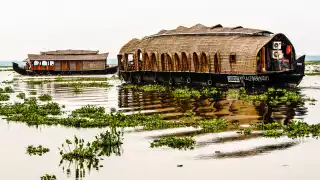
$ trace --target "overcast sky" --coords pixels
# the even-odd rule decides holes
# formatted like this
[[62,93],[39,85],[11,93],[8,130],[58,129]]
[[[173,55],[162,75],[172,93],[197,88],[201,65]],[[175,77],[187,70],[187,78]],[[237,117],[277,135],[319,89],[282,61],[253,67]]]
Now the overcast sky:
[[320,14],[319,9],[320,3],[315,0],[268,0],[262,1],[250,0],[169,0],[66,0],[0,0],[0,60],[23,60],[28,53],[36,53],[40,51],[62,49],[86,49],[97,50],[110,53],[109,58],[116,57],[122,45],[133,38],[138,38],[156,33],[162,29],[173,29],[180,25],[189,27],[198,23],[208,26],[219,24],[232,27],[240,25],[244,27],[252,28],[265,29],[276,33],[281,32],[287,35],[294,45],[298,53],[305,53],[311,55],[320,54],[319,44],[320,40]]

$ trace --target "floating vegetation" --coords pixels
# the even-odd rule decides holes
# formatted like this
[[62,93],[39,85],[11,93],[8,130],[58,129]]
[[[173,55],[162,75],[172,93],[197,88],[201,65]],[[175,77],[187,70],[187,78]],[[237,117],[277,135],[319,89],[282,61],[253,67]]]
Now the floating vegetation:
[[26,81],[27,84],[32,85],[39,85],[48,83],[57,82],[73,82],[90,81],[106,81],[110,78],[102,77],[86,77],[72,78],[68,78],[58,77],[54,79],[51,79],[35,80]]
[[127,85],[123,85],[122,88],[127,89],[137,89],[138,86],[133,84],[125,84]]
[[30,155],[37,155],[41,156],[46,153],[49,152],[49,148],[46,148],[41,145],[37,146],[39,147],[34,147],[33,145],[29,145],[27,148],[27,153]]
[[167,91],[167,90],[166,86],[160,85],[146,85],[144,86],[139,86],[138,89],[144,91],[148,92],[155,91],[162,92]]
[[62,165],[64,161],[70,162],[67,168],[67,173],[69,174],[71,173],[70,166],[71,163],[76,163],[76,168],[75,170],[76,174],[76,178],[85,176],[84,164],[86,164],[90,172],[91,167],[96,168],[97,171],[101,165],[99,167],[99,161],[98,157],[103,156],[110,156],[114,154],[120,157],[121,153],[121,147],[123,139],[123,132],[117,130],[113,128],[111,131],[107,131],[103,133],[98,134],[93,142],[86,142],[82,139],[77,138],[79,137],[74,136],[74,141],[72,142],[67,139],[60,149],[60,155],[62,156],[62,160],[60,161],[60,165]]
[[41,180],[56,180],[56,176],[54,175],[45,174],[45,175],[41,177]]
[[35,91],[30,91],[30,93],[28,94],[32,95],[36,95],[38,93]]
[[26,94],[24,93],[20,93],[16,96],[21,99],[25,99],[26,98]]
[[185,88],[181,88],[175,89],[172,93],[172,94],[175,98],[182,99],[195,98],[199,98],[201,97],[201,93],[199,91],[187,88],[188,87],[183,87]]
[[47,94],[42,94],[44,95],[41,95],[38,97],[40,101],[51,101],[52,100],[52,96],[51,96]]
[[3,88],[5,89],[0,88],[0,93],[14,93],[14,89],[13,91],[12,87],[8,86],[8,87]]
[[227,120],[221,119],[212,119],[210,120],[204,120],[198,121],[195,125],[196,127],[200,127],[203,129],[200,131],[207,133],[215,133],[225,131],[228,127],[229,122]]
[[76,88],[91,87],[99,87],[108,88],[112,86],[112,85],[107,82],[103,82],[97,83],[99,82],[95,82],[83,83],[79,82],[77,83],[68,83],[60,84],[61,87],[69,87]]
[[151,142],[150,147],[153,148],[165,146],[171,147],[172,148],[181,150],[194,149],[194,144],[195,146],[196,142],[192,137],[185,137],[181,138],[173,137],[163,137],[165,138],[161,138],[158,140],[153,140],[155,141]]
[[0,93],[0,101],[7,101],[11,98],[10,97],[8,94],[4,94]]
[[6,80],[1,83],[10,84],[14,83],[14,81],[13,80],[9,81],[10,80]]
[[105,113],[105,108],[101,107],[94,106],[92,105],[87,105],[85,106],[80,108],[73,111],[72,110],[72,115],[74,116],[89,117],[93,114],[98,114],[96,113],[103,114]]

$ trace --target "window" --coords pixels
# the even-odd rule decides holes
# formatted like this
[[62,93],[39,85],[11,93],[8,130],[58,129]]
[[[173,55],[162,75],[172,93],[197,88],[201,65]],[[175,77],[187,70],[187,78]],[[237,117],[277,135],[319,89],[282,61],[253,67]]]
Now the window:
[[230,63],[235,63],[236,61],[236,53],[230,53]]

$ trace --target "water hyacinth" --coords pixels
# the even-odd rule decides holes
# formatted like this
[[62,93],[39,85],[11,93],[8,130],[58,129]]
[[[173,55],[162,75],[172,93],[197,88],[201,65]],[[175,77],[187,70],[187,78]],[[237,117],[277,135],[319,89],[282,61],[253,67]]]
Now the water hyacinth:
[[201,97],[201,93],[199,91],[190,89],[186,87],[182,88],[175,89],[172,93],[173,97],[180,99],[184,99],[193,98],[191,97],[195,98],[199,98]]
[[11,98],[10,97],[8,94],[4,94],[0,93],[0,101],[7,101]]
[[153,148],[165,146],[171,147],[172,148],[181,150],[194,149],[196,142],[192,137],[185,137],[181,138],[173,137],[166,137],[158,140],[154,140],[154,141],[150,143],[150,147]]
[[49,148],[46,148],[41,145],[37,146],[39,147],[34,147],[33,145],[29,145],[27,148],[27,153],[30,155],[37,155],[41,156],[46,153],[49,152]]
[[20,93],[16,96],[21,99],[25,99],[26,98],[26,94],[24,93]]
[[39,178],[42,180],[56,180],[57,179],[55,175],[44,174],[46,175],[43,176]]

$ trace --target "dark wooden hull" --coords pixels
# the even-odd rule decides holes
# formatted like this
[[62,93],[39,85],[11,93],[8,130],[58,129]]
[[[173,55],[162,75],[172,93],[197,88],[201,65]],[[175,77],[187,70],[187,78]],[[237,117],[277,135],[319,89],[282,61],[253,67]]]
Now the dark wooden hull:
[[19,74],[22,75],[27,75],[31,76],[36,75],[97,75],[110,74],[114,74],[117,72],[118,68],[118,66],[111,67],[104,70],[99,70],[81,71],[56,71],[38,70],[27,70],[19,67],[17,63],[13,63],[13,70]]
[[174,85],[202,85],[220,87],[240,87],[244,86],[248,87],[257,86],[266,86],[289,87],[293,87],[298,86],[304,76],[304,62],[305,56],[302,57],[295,61],[294,70],[285,71],[269,72],[262,73],[258,74],[221,74],[209,73],[187,72],[166,72],[144,71],[130,71],[132,72],[119,71],[119,76],[128,83],[141,84],[147,84],[154,83]]

